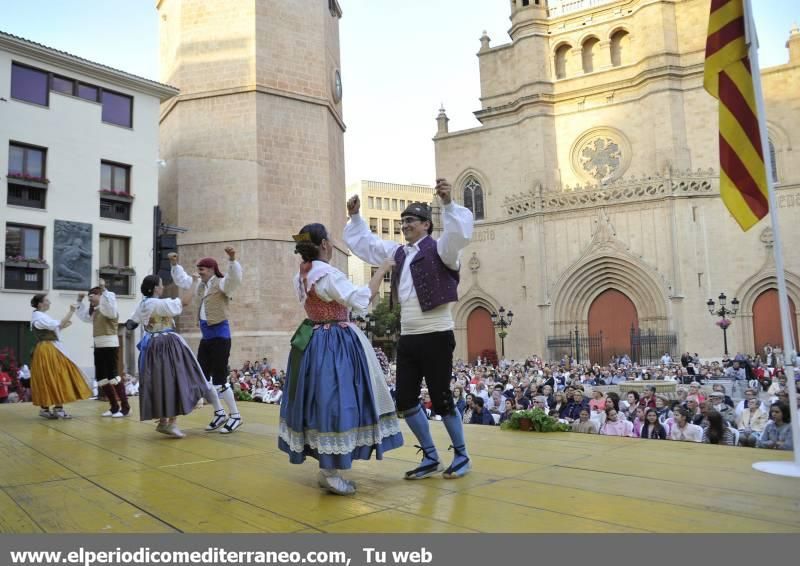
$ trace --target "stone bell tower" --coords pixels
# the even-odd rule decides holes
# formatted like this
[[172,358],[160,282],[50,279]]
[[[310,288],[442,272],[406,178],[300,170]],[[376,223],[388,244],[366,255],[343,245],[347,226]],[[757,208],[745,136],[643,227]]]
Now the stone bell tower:
[[[234,245],[244,269],[244,282],[231,304],[232,349],[231,366],[268,356],[273,367],[285,367],[291,334],[303,317],[291,284],[299,263],[291,236],[308,222],[323,222],[338,246],[346,217],[344,171],[339,35],[340,6],[336,0],[305,2],[282,0],[159,0],[161,81],[178,87],[181,94],[161,104],[161,159],[167,161],[160,174],[159,197],[164,222],[189,229],[178,237],[180,260],[187,269],[202,256],[214,256],[225,271],[225,246]],[[181,330],[193,345],[200,337],[194,306],[180,319]],[[346,270],[346,256],[340,249],[332,262]]]

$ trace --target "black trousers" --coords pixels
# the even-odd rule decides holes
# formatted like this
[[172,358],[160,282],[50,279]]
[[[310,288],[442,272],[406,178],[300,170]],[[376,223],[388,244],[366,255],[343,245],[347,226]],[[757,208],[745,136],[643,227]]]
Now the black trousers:
[[422,379],[425,379],[435,414],[448,415],[455,409],[450,386],[455,338],[452,330],[432,333],[413,335],[400,335],[397,351],[396,402],[398,411],[404,411],[418,406]]
[[107,385],[108,381],[114,379],[118,374],[117,368],[119,347],[94,347],[95,380],[99,386]]
[[212,339],[202,339],[200,343],[197,356],[202,370],[206,378],[211,380],[214,385],[223,385],[227,383],[228,379],[228,365],[231,347],[231,338],[214,338]]

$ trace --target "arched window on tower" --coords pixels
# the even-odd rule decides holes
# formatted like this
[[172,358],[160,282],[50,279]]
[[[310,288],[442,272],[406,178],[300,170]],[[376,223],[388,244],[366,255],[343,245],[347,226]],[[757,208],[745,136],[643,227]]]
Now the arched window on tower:
[[612,67],[621,66],[625,62],[625,52],[629,44],[629,34],[624,30],[619,30],[611,36],[610,45]]
[[594,71],[594,54],[595,48],[599,41],[597,38],[591,37],[584,42],[582,46],[582,64],[584,73],[590,73]]
[[464,184],[464,189],[463,193],[464,197],[464,206],[472,211],[474,216],[475,220],[483,220],[485,215],[484,206],[484,198],[481,184],[473,177],[469,177]]
[[778,183],[778,170],[777,163],[776,152],[774,144],[772,140],[768,138],[768,146],[771,163],[771,175],[773,183]]
[[566,77],[567,56],[572,47],[566,43],[558,48],[555,53],[555,73],[557,79],[562,79]]

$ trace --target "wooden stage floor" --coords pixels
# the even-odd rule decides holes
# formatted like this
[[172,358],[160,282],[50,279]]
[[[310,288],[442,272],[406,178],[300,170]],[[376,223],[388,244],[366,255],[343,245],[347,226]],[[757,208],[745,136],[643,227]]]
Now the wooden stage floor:
[[[231,436],[201,431],[212,413],[208,406],[181,420],[187,438],[178,441],[156,433],[152,423],[99,417],[107,404],[88,400],[69,406],[75,418],[67,422],[41,419],[31,404],[0,405],[0,533],[267,532],[530,532],[800,532],[800,480],[765,475],[751,469],[751,463],[765,459],[789,459],[791,455],[761,450],[571,434],[542,434],[500,431],[499,427],[467,426],[467,438],[474,466],[472,474],[455,481],[438,477],[415,482],[401,480],[403,472],[417,465],[414,440],[404,425],[406,447],[390,452],[382,462],[358,462],[348,476],[358,482],[358,494],[348,498],[329,495],[316,486],[316,462],[293,467],[276,447],[277,407],[251,403],[240,404],[246,424]],[[434,438],[441,450],[450,444],[442,423],[432,422]]]

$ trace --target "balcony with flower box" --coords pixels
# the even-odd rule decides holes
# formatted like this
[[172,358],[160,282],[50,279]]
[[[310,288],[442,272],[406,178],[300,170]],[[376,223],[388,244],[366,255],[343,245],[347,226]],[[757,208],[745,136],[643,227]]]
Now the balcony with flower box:
[[129,221],[132,204],[135,197],[128,192],[109,189],[100,189],[100,217],[105,218],[124,220]]
[[106,265],[100,267],[98,271],[99,277],[103,279],[106,283],[106,288],[118,295],[123,296],[135,295],[134,287],[136,272],[132,266],[122,266]]
[[30,175],[19,172],[7,172],[8,189],[7,204],[12,205],[44,209],[46,202],[46,195],[49,183],[48,179],[44,177]]
[[2,288],[8,290],[13,290],[40,291],[45,289],[46,271],[49,267],[45,259],[39,258],[30,258],[19,256],[7,256],[5,261],[2,266],[3,281],[2,282]]

